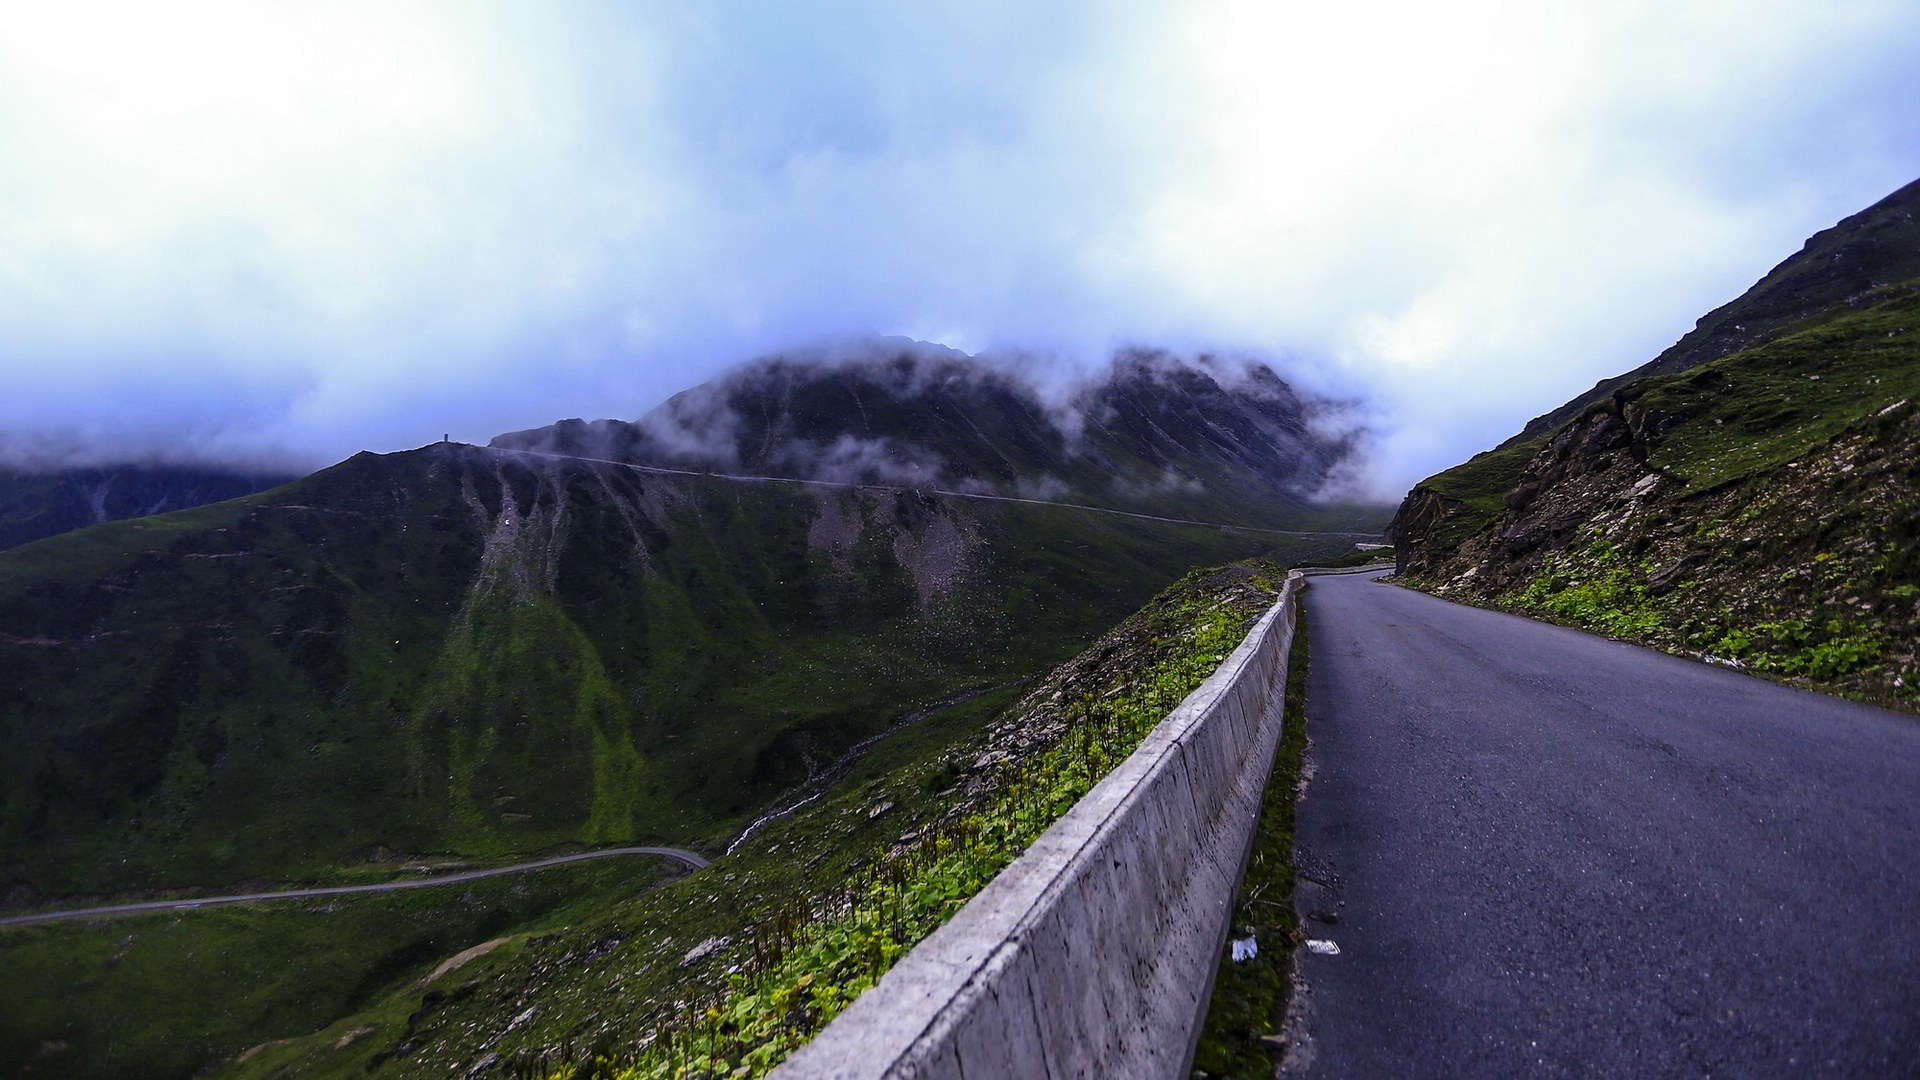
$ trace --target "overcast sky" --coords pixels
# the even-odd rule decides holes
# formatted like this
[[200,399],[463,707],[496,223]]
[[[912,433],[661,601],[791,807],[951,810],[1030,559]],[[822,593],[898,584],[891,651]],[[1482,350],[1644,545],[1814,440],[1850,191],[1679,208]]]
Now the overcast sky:
[[903,334],[970,350],[1018,349],[1079,366],[1125,342],[1244,351],[1324,390],[1367,397],[1376,408],[1375,491],[1388,495],[1511,434],[1530,417],[1650,357],[1821,229],[1920,174],[1920,4],[1890,2],[1206,3],[1047,5],[1022,2],[765,4],[110,3],[65,2],[12,9],[0,49],[0,429],[11,454],[79,444],[98,454],[180,452],[321,464],[362,448],[396,450],[440,437],[474,440],[567,416],[635,416],[673,391],[759,353],[833,334]]

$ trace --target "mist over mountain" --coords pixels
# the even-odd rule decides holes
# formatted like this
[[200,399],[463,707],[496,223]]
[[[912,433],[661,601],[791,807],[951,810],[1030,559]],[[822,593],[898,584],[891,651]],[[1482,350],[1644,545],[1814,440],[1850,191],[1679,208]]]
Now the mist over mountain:
[[0,550],[94,524],[185,509],[263,491],[295,479],[291,472],[238,471],[209,466],[127,464],[114,466],[27,468],[0,468]]
[[[1920,3],[1288,4],[1069,4],[147,3],[14,4],[0,39],[0,433],[0,1078],[677,1080],[762,1075],[964,903],[1085,790],[1230,782],[1190,739],[1141,741],[1225,665],[1225,722],[1244,727],[1271,655],[1235,653],[1261,614],[1288,659],[1266,792],[1232,779],[1232,818],[1259,806],[1241,885],[1189,873],[1164,918],[1233,924],[1218,976],[1159,986],[1153,1015],[1206,1021],[1144,1044],[1160,1062],[1221,1077],[1341,1068],[1287,996],[1305,974],[1366,967],[1369,940],[1426,942],[1368,918],[1359,862],[1310,890],[1292,833],[1310,726],[1390,719],[1393,674],[1443,759],[1469,725],[1581,723],[1576,679],[1536,680],[1524,646],[1481,648],[1393,616],[1384,654],[1343,641],[1341,596],[1423,589],[1920,712],[1920,190]],[[1767,1021],[1779,970],[1816,1000],[1808,1023],[1843,1040],[1903,987],[1847,954],[1847,910],[1815,912],[1804,948],[1754,920],[1663,926],[1729,1008],[1656,1007],[1660,1046],[1597,1035],[1626,1064],[1728,1060],[1723,1047],[1822,1049]],[[1595,919],[1556,920],[1554,873],[1527,876],[1518,947],[1585,960],[1624,992],[1664,973],[1659,949],[1592,954],[1634,934],[1667,878],[1549,826],[1570,862],[1511,829],[1474,864],[1572,867]],[[1675,768],[1599,796],[1685,785],[1706,818],[1647,811],[1700,838],[1781,817],[1742,790],[1767,745],[1729,738],[1673,742]],[[1442,816],[1489,791],[1513,821],[1565,824],[1555,785],[1507,785],[1470,762],[1395,793]],[[1479,972],[1551,1021],[1592,1003],[1532,965],[1520,980]],[[1401,581],[1375,589],[1290,579],[1290,567],[1363,567],[1387,540]],[[1821,870],[1869,847],[1813,844],[1800,894],[1873,883]],[[1099,1032],[1039,995],[1037,1022],[1097,1048]],[[1307,953],[1301,931],[1353,938],[1347,959]],[[1729,930],[1792,946],[1748,965]],[[1589,797],[1607,842],[1634,805]],[[1472,668],[1501,694],[1447,693],[1444,676]],[[1606,1061],[1544,1037],[1530,1060]],[[1171,863],[1153,854],[1117,877],[1150,887]],[[1048,893],[1111,915],[1117,891]],[[1117,1007],[1127,976],[1079,981]],[[969,1075],[1020,1071],[967,1050]]]
[[719,379],[682,392],[635,421],[577,419],[496,437],[493,448],[601,459],[666,468],[1065,501],[1136,512],[1253,524],[1290,524],[1330,491],[1358,456],[1362,435],[1351,406],[1303,394],[1265,365],[1205,355],[1190,359],[1148,348],[1123,351],[1103,371],[1069,384],[1042,387],[1018,374],[951,349],[896,338],[758,360]]

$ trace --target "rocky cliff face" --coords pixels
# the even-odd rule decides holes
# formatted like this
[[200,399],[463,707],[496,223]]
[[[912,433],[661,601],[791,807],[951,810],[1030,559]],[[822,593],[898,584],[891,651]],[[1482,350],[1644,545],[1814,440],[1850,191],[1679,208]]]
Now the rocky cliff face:
[[1388,531],[1396,540],[1399,573],[1428,578],[1479,554],[1480,562],[1472,567],[1473,576],[1486,572],[1485,582],[1507,582],[1526,565],[1526,556],[1543,546],[1564,541],[1585,519],[1595,498],[1604,498],[1629,475],[1638,483],[1651,445],[1680,419],[1673,416],[1656,414],[1622,390],[1557,432],[1524,461],[1500,499],[1501,509],[1489,523],[1449,547],[1441,537],[1448,527],[1469,514],[1459,501],[1423,485],[1403,503]]

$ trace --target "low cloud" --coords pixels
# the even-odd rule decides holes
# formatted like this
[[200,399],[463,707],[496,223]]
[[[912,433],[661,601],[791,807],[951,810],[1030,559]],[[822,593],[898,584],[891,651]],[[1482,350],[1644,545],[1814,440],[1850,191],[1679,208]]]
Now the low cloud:
[[800,441],[783,444],[773,461],[781,475],[795,475],[837,483],[868,483],[908,487],[934,487],[944,483],[945,464],[938,456],[922,448],[890,439],[864,439],[849,435],[843,435],[830,443]]
[[[1202,494],[1207,485],[1184,469],[1252,478],[1296,496],[1357,498],[1351,477],[1365,473],[1366,434],[1355,404],[1298,391],[1268,367],[1246,358],[1215,355],[1179,356],[1164,350],[1124,349],[1094,369],[971,356],[949,348],[895,338],[867,338],[762,358],[679,394],[635,420],[570,420],[496,437],[497,447],[691,470],[1055,499],[1079,485],[1087,492],[1111,489],[1124,499]],[[1044,373],[1044,388],[1030,373]]]
[[1909,3],[1631,3],[1575,8],[1488,2],[1308,7],[1262,4],[844,4],[827,11],[755,7],[341,3],[303,9],[198,0],[168,6],[78,1],[17,12],[0,53],[0,279],[0,456],[175,457],[320,465],[362,448],[393,450],[451,435],[471,442],[567,416],[632,415],[749,357],[848,334],[895,333],[1016,360],[1045,388],[1131,344],[1262,359],[1320,397],[1370,400],[1376,451],[1356,486],[1386,495],[1497,440],[1594,381],[1643,362],[1821,228],[1920,174],[1920,9]]

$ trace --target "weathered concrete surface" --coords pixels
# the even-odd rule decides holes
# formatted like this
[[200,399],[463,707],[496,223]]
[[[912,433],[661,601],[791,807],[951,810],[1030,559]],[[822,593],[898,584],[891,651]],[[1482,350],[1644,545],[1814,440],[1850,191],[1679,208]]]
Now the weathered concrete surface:
[[1294,573],[1277,603],[1219,669],[1145,738],[1143,744],[946,924],[899,962],[881,981],[773,1075],[788,1078],[889,1078],[1185,1076],[1228,927],[1230,912],[1281,729],[1286,660],[1292,639],[1300,574]]

